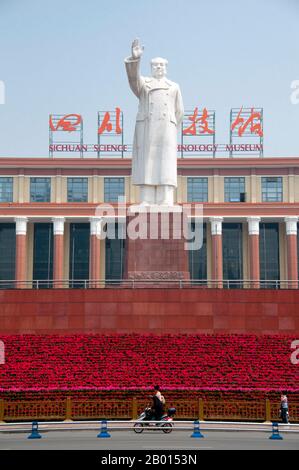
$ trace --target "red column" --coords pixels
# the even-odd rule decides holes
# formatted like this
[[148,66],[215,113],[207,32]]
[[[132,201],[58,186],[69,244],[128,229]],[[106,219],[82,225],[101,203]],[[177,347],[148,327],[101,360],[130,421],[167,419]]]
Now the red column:
[[100,269],[101,255],[100,250],[101,240],[100,236],[101,230],[101,219],[96,217],[94,218],[90,218],[90,277],[90,287],[101,287],[99,282],[95,282],[100,280]]
[[65,219],[62,217],[56,217],[52,219],[53,223],[54,243],[53,271],[53,288],[61,288],[66,287],[63,282],[64,276],[64,223]]
[[27,225],[28,219],[25,217],[18,217],[15,219],[16,227],[16,251],[15,266],[15,270],[16,288],[25,288],[30,286],[26,284],[27,276]]
[[285,220],[286,225],[287,243],[287,255],[288,277],[288,287],[298,289],[298,260],[297,255],[298,257],[297,240],[297,227],[298,217],[286,217]]
[[260,288],[260,267],[259,244],[259,229],[260,217],[250,217],[247,219],[248,223],[249,245],[249,272],[250,288]]
[[211,224],[212,242],[212,280],[213,282],[212,287],[216,287],[221,288],[223,287],[223,263],[222,240],[222,223],[223,217],[214,217],[210,219]]

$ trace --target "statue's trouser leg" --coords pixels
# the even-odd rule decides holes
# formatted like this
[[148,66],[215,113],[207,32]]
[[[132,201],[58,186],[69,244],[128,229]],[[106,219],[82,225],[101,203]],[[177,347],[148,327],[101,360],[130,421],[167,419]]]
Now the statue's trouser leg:
[[155,186],[147,185],[141,185],[140,188],[140,203],[156,204],[155,203],[155,195],[156,193]]
[[167,185],[163,185],[161,186],[157,186],[157,202],[158,204],[162,204],[173,205],[174,201],[174,191],[175,187],[173,186]]

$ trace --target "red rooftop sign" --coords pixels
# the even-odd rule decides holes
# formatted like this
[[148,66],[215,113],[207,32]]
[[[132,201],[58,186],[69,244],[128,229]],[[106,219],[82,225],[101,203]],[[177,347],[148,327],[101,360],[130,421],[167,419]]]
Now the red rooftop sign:
[[[228,144],[216,144],[215,119],[215,111],[208,110],[206,107],[201,110],[197,107],[190,111],[186,111],[181,126],[181,141],[178,145],[178,152],[183,159],[185,154],[192,155],[216,156],[219,152],[229,153],[230,157],[243,152],[263,156],[263,108],[242,108],[232,108],[230,114],[230,139]],[[132,151],[132,145],[124,144],[123,117],[123,111],[118,106],[112,111],[98,111],[97,143],[91,144],[84,143],[83,136],[83,118],[81,114],[49,115],[49,155],[54,157],[54,153],[66,152],[79,153],[82,158],[85,152],[96,152],[98,156],[121,156]],[[242,140],[250,136],[250,143]],[[110,141],[113,136],[113,142]]]

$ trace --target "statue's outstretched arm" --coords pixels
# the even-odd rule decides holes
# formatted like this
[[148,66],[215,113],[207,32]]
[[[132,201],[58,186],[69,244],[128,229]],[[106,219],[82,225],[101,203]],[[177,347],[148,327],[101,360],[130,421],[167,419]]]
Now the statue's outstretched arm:
[[140,61],[144,48],[144,47],[139,44],[139,39],[135,39],[132,44],[131,51],[131,57],[125,58],[125,64],[128,78],[130,86],[134,94],[139,98],[142,84],[142,81],[139,70],[140,66]]
[[132,54],[131,58],[134,59],[140,59],[142,55],[144,50],[144,46],[141,46],[138,38],[136,38],[132,43],[131,50]]

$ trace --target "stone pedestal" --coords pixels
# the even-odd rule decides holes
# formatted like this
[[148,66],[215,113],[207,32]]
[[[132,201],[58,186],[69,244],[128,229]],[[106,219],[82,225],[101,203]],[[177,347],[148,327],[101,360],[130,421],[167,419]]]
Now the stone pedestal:
[[136,287],[148,285],[158,285],[161,287],[177,287],[180,280],[190,280],[189,270],[188,251],[184,249],[186,241],[183,234],[183,218],[181,210],[169,209],[164,211],[148,212],[127,216],[127,223],[126,254],[124,280],[136,280]]

